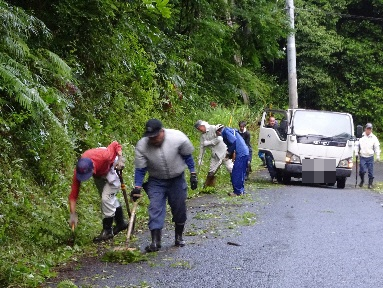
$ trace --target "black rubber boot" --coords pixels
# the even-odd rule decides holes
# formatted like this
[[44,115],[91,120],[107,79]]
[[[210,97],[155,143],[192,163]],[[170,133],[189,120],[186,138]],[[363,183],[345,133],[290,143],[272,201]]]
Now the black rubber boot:
[[249,161],[247,167],[246,171],[245,180],[248,180],[249,179],[249,175],[251,171],[251,166]]
[[375,178],[369,178],[368,189],[372,189],[373,187],[373,179]]
[[363,187],[364,182],[365,174],[360,174],[359,177],[360,175],[360,180],[359,187]]
[[176,223],[175,226],[175,246],[181,247],[185,246],[185,241],[183,239],[184,224]]
[[113,232],[114,236],[118,234],[120,232],[128,228],[128,224],[124,219],[123,210],[121,206],[120,206],[116,208],[116,210],[114,218],[116,225],[117,226],[113,227]]
[[154,229],[152,230],[151,231],[152,243],[144,248],[148,252],[154,252],[158,251],[161,247],[161,229]]
[[101,232],[101,234],[93,239],[93,242],[96,243],[108,240],[114,237],[113,232],[112,226],[113,222],[113,217],[103,218],[103,229]]

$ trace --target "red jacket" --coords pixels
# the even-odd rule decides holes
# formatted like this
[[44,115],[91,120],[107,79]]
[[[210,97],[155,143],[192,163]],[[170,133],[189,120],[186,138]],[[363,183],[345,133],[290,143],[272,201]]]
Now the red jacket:
[[[92,160],[94,168],[93,171],[93,176],[97,176],[99,177],[106,176],[114,162],[117,155],[122,149],[121,145],[117,141],[113,141],[107,148],[96,148],[90,149],[86,151],[82,154],[81,158],[89,158]],[[76,175],[76,170],[75,168],[72,181],[71,192],[69,196],[69,200],[77,200],[80,188],[81,182],[77,180]]]

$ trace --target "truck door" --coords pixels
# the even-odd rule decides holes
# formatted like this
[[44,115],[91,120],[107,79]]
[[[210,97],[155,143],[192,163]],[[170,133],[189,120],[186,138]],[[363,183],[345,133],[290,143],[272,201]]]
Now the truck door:
[[[258,141],[258,147],[259,151],[266,153],[270,153],[274,159],[276,168],[283,169],[285,168],[287,147],[287,141],[286,141],[289,130],[289,118],[287,112],[282,110],[265,110],[262,116]],[[277,127],[269,127],[269,120],[273,117],[276,121]]]

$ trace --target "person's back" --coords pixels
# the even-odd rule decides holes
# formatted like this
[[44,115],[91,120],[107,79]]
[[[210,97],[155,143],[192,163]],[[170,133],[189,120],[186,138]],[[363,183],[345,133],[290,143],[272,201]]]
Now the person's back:
[[218,124],[216,134],[222,136],[224,141],[228,148],[229,155],[233,155],[235,152],[235,159],[232,174],[231,180],[233,188],[233,192],[228,194],[231,196],[239,196],[245,194],[244,183],[245,179],[249,153],[249,149],[241,135],[239,134],[238,130]]
[[204,148],[207,147],[211,148],[212,153],[216,155],[221,159],[223,159],[224,158],[226,154],[227,148],[226,144],[224,142],[222,137],[216,135],[216,130],[215,125],[209,125],[207,122],[206,133],[201,133],[201,139],[200,141],[201,145],[200,145],[202,149],[206,149]]

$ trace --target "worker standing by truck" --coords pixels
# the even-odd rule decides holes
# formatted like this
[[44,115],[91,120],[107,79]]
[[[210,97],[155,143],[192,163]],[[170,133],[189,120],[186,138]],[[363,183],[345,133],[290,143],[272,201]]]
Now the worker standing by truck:
[[[277,171],[274,164],[274,160],[273,155],[269,153],[265,153],[265,159],[266,165],[268,169],[271,179],[271,180],[273,183],[277,183]],[[266,128],[271,128],[277,130],[279,126],[277,121],[276,120],[273,116],[270,116]]]
[[373,126],[370,122],[365,125],[365,129],[361,139],[359,139],[359,143],[356,146],[357,151],[357,155],[360,159],[360,167],[359,165],[360,170],[359,175],[361,179],[358,187],[363,187],[365,179],[365,174],[368,170],[368,188],[371,189],[372,187],[374,176],[373,172],[374,164],[374,153],[376,156],[376,161],[380,161],[380,144],[378,139],[372,132]]
[[251,137],[250,132],[246,130],[248,129],[246,128],[247,122],[245,121],[240,121],[239,124],[239,133],[243,138],[244,139],[247,146],[248,146],[249,152],[249,156],[247,168],[246,172],[246,176],[245,180],[248,180],[249,176],[249,175],[252,171],[251,170],[252,154]]

